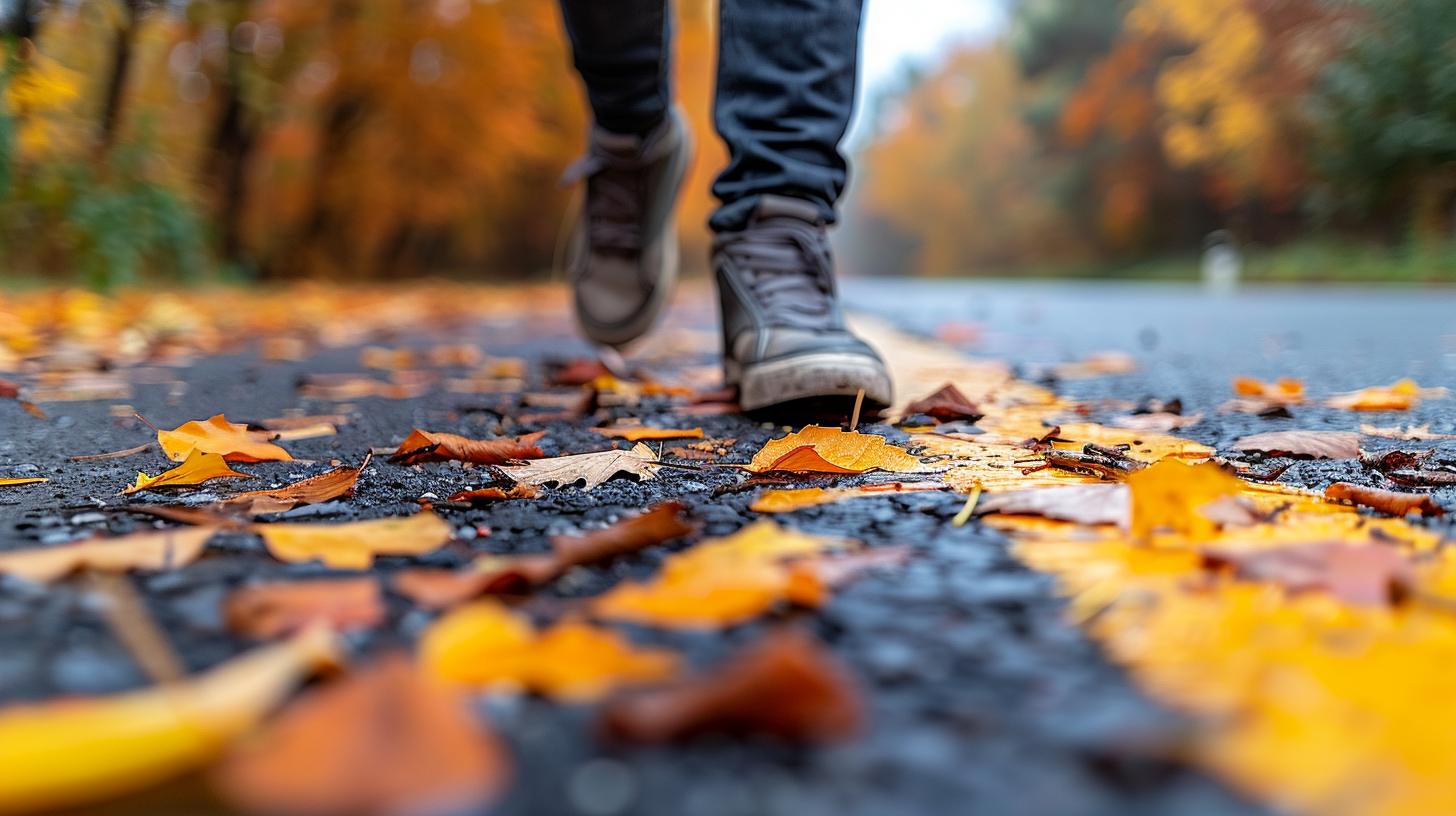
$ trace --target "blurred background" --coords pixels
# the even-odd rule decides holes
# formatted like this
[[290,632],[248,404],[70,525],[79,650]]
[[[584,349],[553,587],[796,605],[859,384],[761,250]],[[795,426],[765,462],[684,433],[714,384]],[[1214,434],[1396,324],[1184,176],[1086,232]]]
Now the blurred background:
[[[847,146],[855,158],[854,180],[837,238],[845,270],[863,276],[1196,278],[1209,246],[1238,246],[1244,277],[1257,280],[1456,281],[1456,4],[1448,0],[868,0],[860,111]],[[381,278],[430,274],[504,281],[546,277],[570,194],[556,179],[583,147],[586,118],[553,1],[517,0],[0,0],[5,36],[0,121],[0,280],[111,286],[142,282]],[[678,0],[677,90],[701,137],[710,134],[715,7],[705,0]],[[725,158],[716,138],[704,138],[684,208],[686,259],[706,261],[709,180]]]

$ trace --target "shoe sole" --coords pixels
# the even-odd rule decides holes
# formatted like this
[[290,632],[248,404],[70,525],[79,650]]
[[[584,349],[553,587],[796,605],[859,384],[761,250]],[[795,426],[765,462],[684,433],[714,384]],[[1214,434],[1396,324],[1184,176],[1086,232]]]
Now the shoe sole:
[[764,411],[791,404],[823,400],[836,401],[856,398],[861,388],[865,392],[863,412],[872,413],[888,407],[893,400],[893,386],[884,365],[877,359],[860,354],[840,353],[822,353],[801,355],[753,365],[738,371],[728,370],[728,379],[739,384],[739,405],[746,412]]
[[[692,161],[695,144],[691,130],[684,127],[682,147],[669,171],[675,179],[670,195],[673,201],[672,210],[663,228],[663,263],[651,296],[629,322],[607,325],[591,323],[583,317],[583,309],[573,308],[579,330],[588,339],[599,344],[621,349],[649,332],[659,319],[666,303],[675,288],[679,276],[680,248],[676,208]],[[579,212],[575,217],[580,225],[581,219]]]

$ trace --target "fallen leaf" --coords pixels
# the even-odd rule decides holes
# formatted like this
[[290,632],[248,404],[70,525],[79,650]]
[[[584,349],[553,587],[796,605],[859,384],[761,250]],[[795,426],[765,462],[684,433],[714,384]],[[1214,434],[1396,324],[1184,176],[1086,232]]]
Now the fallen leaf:
[[143,490],[154,490],[166,488],[193,487],[214,479],[223,478],[254,478],[251,474],[243,473],[231,469],[221,454],[207,453],[193,448],[183,463],[154,477],[138,471],[135,484],[121,491],[122,495],[133,494]]
[[272,441],[294,441],[338,435],[338,428],[332,423],[318,423],[317,424],[281,430],[270,431]]
[[1068,380],[1085,379],[1101,376],[1127,374],[1137,371],[1137,362],[1132,356],[1121,352],[1099,352],[1088,355],[1084,360],[1057,364],[1050,371],[1055,378]]
[[655,478],[658,461],[656,454],[645,443],[639,443],[629,450],[611,450],[549,458],[515,466],[504,466],[499,469],[516,482],[539,486],[553,484],[565,486],[582,481],[584,490],[590,490],[619,474],[628,474],[643,482]]
[[327,566],[337,569],[366,569],[371,566],[376,555],[419,555],[435,550],[450,540],[452,533],[450,526],[432,512],[422,512],[412,516],[335,524],[281,523],[255,525],[253,529],[262,537],[270,553],[280,560],[288,562],[303,562],[317,559]]
[[476,686],[525,688],[557,699],[580,702],[595,700],[622,685],[659,682],[677,673],[677,657],[664,650],[635,648],[615,632],[570,619],[538,633],[527,619],[494,601],[480,601],[451,612],[427,629],[420,642],[420,661],[427,670],[444,680]]
[[108,697],[70,699],[0,708],[0,813],[15,813],[90,805],[147,788],[201,766],[225,750],[235,740],[251,731],[303,678],[335,660],[335,637],[325,629],[313,629],[285,642],[260,648],[186,681]]
[[1340,542],[1320,542],[1251,551],[1206,550],[1204,554],[1207,564],[1216,567],[1231,567],[1238,576],[1244,579],[1277,583],[1294,592],[1325,591],[1349,603],[1363,605],[1386,605],[1408,595],[1414,580],[1414,572],[1408,557],[1395,547],[1383,544],[1351,544]]
[[352,496],[360,476],[372,459],[367,453],[364,461],[357,467],[341,466],[322,474],[304,479],[281,488],[270,490],[246,492],[232,497],[224,502],[225,507],[238,509],[248,514],[255,515],[285,511],[301,505],[316,504],[342,497]]
[[597,427],[590,430],[604,436],[635,442],[646,440],[664,440],[686,438],[703,438],[704,434],[702,428],[680,429],[675,429],[644,427]]
[[793,560],[815,556],[848,543],[835,539],[809,535],[778,526],[770,520],[759,520],[726,537],[706,540],[666,559],[658,573],[649,581],[621,583],[594,601],[593,612],[601,618],[673,628],[697,629],[727,626],[753,619],[781,603],[794,600],[798,588],[788,564]]
[[794,742],[826,742],[846,739],[858,732],[862,723],[862,703],[846,669],[811,638],[797,632],[781,631],[766,636],[716,670],[669,688],[636,693],[611,701],[601,714],[605,732],[619,740],[654,743],[676,741],[707,733],[767,736]]
[[553,385],[562,386],[581,386],[589,384],[601,376],[611,376],[611,372],[600,360],[592,358],[577,358],[566,362],[553,368],[548,374],[548,382]]
[[759,494],[749,508],[752,512],[767,513],[780,513],[852,499],[910,492],[942,491],[947,489],[947,485],[936,482],[915,482],[907,483],[896,482],[843,488],[830,488],[768,489]]
[[386,613],[377,581],[371,577],[261,583],[246,586],[230,593],[223,604],[224,618],[229,629],[235,633],[257,639],[271,639],[302,630],[313,624],[324,623],[334,630],[371,629],[383,621]]
[[290,461],[292,457],[286,450],[260,438],[259,434],[248,430],[246,425],[228,422],[221,413],[205,421],[190,421],[173,430],[158,430],[158,443],[167,457],[176,462],[184,462],[193,450],[221,455],[225,460],[238,462]]
[[923,472],[932,470],[902,448],[892,445],[882,436],[811,425],[802,430],[770,441],[757,452],[745,469],[758,473],[777,471],[857,474],[873,470],[897,472]]
[[941,421],[967,420],[973,422],[981,418],[983,414],[964,394],[951,383],[947,383],[933,393],[908,404],[904,409],[904,415],[909,416],[919,414],[927,415]]
[[517,484],[512,486],[507,490],[497,487],[458,491],[448,497],[448,501],[476,504],[485,504],[497,501],[520,499],[533,499],[539,496],[539,488],[529,484]]
[[1034,515],[1084,524],[1109,524],[1127,528],[1132,520],[1129,488],[1126,484],[1104,483],[1036,488],[989,494],[982,497],[974,510],[978,514]]
[[563,568],[597,563],[691,534],[697,528],[681,518],[686,507],[677,501],[667,501],[657,505],[642,513],[625,519],[603,529],[572,535],[558,535],[551,538],[552,548]]
[[280,417],[264,419],[257,422],[259,426],[273,432],[307,429],[327,425],[336,427],[348,424],[349,416],[342,414],[324,414],[322,415],[301,415]]
[[1343,482],[1338,482],[1328,486],[1324,491],[1325,498],[1336,501],[1346,501],[1358,506],[1367,507],[1389,515],[1403,516],[1416,512],[1423,516],[1437,516],[1445,514],[1445,509],[1429,495],[1397,492]]
[[47,478],[39,477],[7,477],[5,478],[0,478],[0,487],[8,487],[23,486],[47,483],[51,480]]
[[1423,399],[1444,397],[1447,392],[1445,388],[1423,388],[1411,379],[1403,379],[1386,386],[1373,386],[1329,398],[1325,403],[1330,407],[1358,411],[1375,411],[1408,410],[1416,405]]
[[482,812],[504,792],[512,770],[506,747],[478,721],[465,695],[414,667],[405,656],[392,653],[364,669],[312,691],[292,705],[258,735],[228,757],[212,774],[213,785],[227,802],[247,812],[261,814],[309,814],[315,816],[389,816],[406,813],[421,816]]
[[1058,428],[1054,447],[1063,450],[1080,450],[1088,443],[1108,448],[1126,448],[1124,452],[1128,457],[1147,463],[1153,463],[1169,457],[1198,461],[1210,458],[1217,451],[1201,443],[1158,432],[1114,428],[1092,423],[1062,423]]
[[1182,415],[1164,412],[1133,414],[1120,417],[1112,422],[1118,428],[1148,432],[1165,433],[1198,424],[1202,419],[1202,414]]
[[35,582],[49,583],[81,570],[117,573],[135,570],[165,571],[186,566],[197,559],[216,530],[212,527],[192,527],[150,532],[141,532],[113,538],[99,538],[56,546],[0,552],[0,572],[18,576]]
[[90,461],[129,457],[148,451],[152,443],[148,442],[129,448],[96,454],[80,455],[74,455],[67,458],[71,461]]
[[1456,439],[1456,434],[1436,433],[1432,432],[1429,424],[1417,426],[1413,425],[1403,428],[1399,426],[1381,427],[1368,424],[1360,424],[1360,432],[1365,435],[1407,441],[1428,441],[1452,439]]
[[1127,485],[1131,494],[1131,532],[1136,539],[1146,540],[1159,530],[1166,530],[1196,540],[1204,540],[1217,535],[1218,525],[1215,520],[1199,512],[1201,508],[1225,496],[1239,495],[1243,490],[1243,483],[1213,463],[1192,464],[1169,458],[1127,476]]
[[453,460],[488,465],[499,465],[513,460],[542,458],[545,454],[536,444],[544,435],[544,431],[513,438],[475,440],[449,433],[435,433],[415,429],[389,458],[388,462],[405,465]]
[[1273,382],[1265,382],[1245,377],[1238,377],[1233,380],[1233,390],[1237,396],[1258,398],[1263,401],[1284,404],[1301,404],[1305,397],[1305,388],[1301,381],[1291,378],[1282,378]]
[[1355,459],[1360,457],[1360,436],[1353,432],[1292,430],[1267,432],[1244,437],[1234,441],[1232,448],[1242,451],[1256,451],[1275,456],[1327,459]]

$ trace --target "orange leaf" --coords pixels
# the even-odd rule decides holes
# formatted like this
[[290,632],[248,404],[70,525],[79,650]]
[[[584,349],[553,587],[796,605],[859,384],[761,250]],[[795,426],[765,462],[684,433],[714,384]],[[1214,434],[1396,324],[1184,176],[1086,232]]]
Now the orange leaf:
[[604,529],[573,535],[557,535],[552,538],[552,547],[563,567],[591,564],[607,560],[692,533],[696,528],[681,518],[685,508],[680,502],[668,501],[657,505],[642,513],[618,522]]
[[256,639],[271,639],[307,628],[311,624],[322,622],[339,631],[356,628],[370,629],[384,620],[385,610],[377,582],[371,576],[346,579],[330,579],[290,582],[272,582],[246,586],[231,593],[224,602],[224,616],[228,626],[233,632]]
[[891,483],[842,488],[769,489],[762,492],[749,507],[752,512],[767,513],[789,512],[803,508],[828,504],[850,499],[876,496],[897,493],[947,490],[947,486],[938,482],[912,483]]
[[675,429],[644,427],[597,427],[590,430],[608,437],[621,439],[632,442],[647,440],[663,440],[685,438],[704,438],[703,428]]
[[860,697],[846,670],[816,642],[797,632],[771,633],[714,671],[670,688],[633,694],[612,702],[602,714],[606,732],[620,739],[641,742],[669,742],[707,733],[724,733],[734,735],[763,735],[796,742],[819,742],[846,739],[858,732],[862,721]]
[[1328,486],[1324,491],[1325,498],[1336,501],[1347,501],[1358,506],[1368,507],[1389,515],[1403,516],[1415,511],[1424,516],[1436,516],[1445,514],[1445,509],[1428,494],[1420,494],[1397,492],[1343,482],[1338,482]]
[[449,433],[432,433],[416,428],[389,458],[388,462],[406,465],[453,460],[478,464],[497,465],[520,459],[537,459],[546,455],[535,443],[544,436],[544,432],[537,432],[513,439],[505,438],[486,440],[475,440]]
[[132,534],[115,538],[102,538],[50,547],[0,552],[0,573],[7,573],[38,582],[48,583],[84,569],[105,572],[127,572],[134,569],[158,571],[174,569],[190,564],[198,558],[216,529],[212,527],[194,527]]
[[121,491],[122,495],[133,494],[143,490],[154,490],[162,488],[192,487],[217,478],[254,478],[251,474],[243,473],[231,469],[221,455],[193,449],[183,463],[154,477],[138,472],[135,485]]
[[388,814],[481,812],[503,793],[512,769],[505,747],[476,718],[466,697],[416,669],[404,655],[390,655],[363,670],[307,694],[214,771],[213,780],[224,798],[238,808],[255,813],[304,813],[316,816],[384,816]]
[[1132,495],[1131,531],[1136,538],[1147,538],[1159,529],[1167,529],[1195,540],[1210,538],[1217,533],[1217,523],[1197,510],[1224,496],[1234,496],[1242,493],[1243,485],[1239,480],[1212,463],[1189,464],[1170,457],[1129,475],[1126,481]]
[[205,421],[190,421],[173,430],[158,430],[158,443],[169,460],[182,463],[194,449],[202,452],[219,454],[228,461],[243,462],[289,461],[293,458],[287,451],[261,438],[266,435],[249,431],[246,425],[228,422],[221,413]]
[[1372,386],[1357,391],[1331,397],[1326,404],[1331,407],[1357,411],[1407,410],[1415,406],[1424,398],[1437,398],[1446,395],[1446,388],[1423,388],[1411,379],[1402,379],[1388,386]]
[[471,490],[459,491],[449,496],[448,500],[454,502],[467,502],[473,504],[484,504],[497,501],[516,499],[533,499],[539,497],[539,490],[536,486],[528,484],[515,484],[508,491],[496,487]]
[[677,659],[663,650],[637,649],[612,631],[569,620],[538,634],[528,620],[493,601],[480,601],[447,614],[427,630],[420,644],[420,662],[436,676],[456,682],[481,686],[513,685],[563,700],[591,701],[622,685],[661,681],[677,672]]
[[300,505],[315,504],[341,497],[353,495],[358,479],[372,458],[367,453],[364,461],[357,467],[342,466],[319,475],[307,478],[284,487],[271,490],[246,492],[228,499],[224,504],[230,507],[240,507],[247,513],[255,515],[284,511]]
[[1270,402],[1282,404],[1298,404],[1303,402],[1305,390],[1302,381],[1290,378],[1282,378],[1274,382],[1265,382],[1246,377],[1238,377],[1233,380],[1233,390],[1237,396],[1256,397]]
[[754,456],[747,469],[753,472],[768,472],[774,470],[787,470],[799,472],[859,473],[875,469],[896,472],[921,472],[933,469],[925,466],[904,450],[887,442],[882,436],[811,425],[800,431],[770,441]]
[[419,555],[435,550],[450,540],[452,533],[450,526],[431,512],[422,512],[406,518],[392,518],[336,524],[282,523],[255,525],[253,529],[262,537],[270,553],[280,560],[290,562],[303,562],[317,559],[326,565],[338,569],[366,569],[372,564],[375,555]]
[[0,487],[5,487],[22,486],[46,483],[49,482],[49,478],[35,477],[7,477],[5,478],[0,478]]

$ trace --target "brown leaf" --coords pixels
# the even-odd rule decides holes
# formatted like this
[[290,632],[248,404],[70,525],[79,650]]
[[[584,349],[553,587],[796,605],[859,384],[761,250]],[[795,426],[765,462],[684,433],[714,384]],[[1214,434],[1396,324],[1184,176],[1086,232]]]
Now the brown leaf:
[[1424,516],[1437,516],[1445,514],[1445,509],[1429,495],[1397,492],[1343,482],[1337,482],[1327,487],[1324,494],[1327,499],[1338,501],[1347,501],[1358,506],[1368,507],[1379,512],[1395,516],[1404,516],[1414,512]]
[[1354,459],[1360,457],[1360,438],[1356,432],[1295,430],[1267,432],[1244,437],[1234,442],[1232,448],[1242,451],[1259,451],[1270,455],[1327,459]]
[[783,631],[768,635],[715,671],[672,687],[620,697],[605,707],[602,723],[612,737],[635,742],[669,742],[707,733],[771,736],[795,742],[841,741],[857,732],[862,720],[860,699],[846,671],[820,645],[802,633]]
[[976,514],[1035,515],[1083,524],[1110,524],[1125,528],[1130,525],[1130,495],[1126,484],[1086,484],[1035,488],[983,495],[976,506]]
[[658,461],[656,454],[645,443],[639,443],[629,450],[611,450],[543,459],[522,465],[500,467],[501,471],[517,482],[535,485],[555,484],[563,486],[581,482],[588,491],[615,476],[624,473],[645,481],[655,478]]
[[1118,418],[1112,423],[1115,427],[1147,432],[1166,433],[1200,423],[1203,414],[1183,415],[1165,412],[1154,412],[1156,413],[1132,414]]
[[489,465],[499,465],[514,460],[542,458],[546,454],[535,444],[544,436],[544,432],[537,432],[513,439],[507,438],[476,440],[448,433],[435,433],[415,429],[388,459],[390,463],[406,465],[453,460]]
[[365,458],[358,467],[341,466],[322,474],[304,479],[281,488],[270,490],[246,492],[230,498],[223,503],[224,507],[255,515],[285,511],[301,505],[320,503],[334,499],[353,495],[358,479],[371,460],[373,454],[366,454]]
[[533,485],[525,484],[512,485],[508,491],[498,487],[483,488],[472,490],[462,490],[450,495],[447,500],[454,502],[465,502],[473,504],[482,504],[515,499],[533,499],[539,497],[539,489]]
[[312,692],[290,707],[253,741],[246,743],[216,770],[213,780],[219,793],[232,805],[250,813],[325,816],[384,816],[403,813],[429,815],[480,811],[502,794],[511,775],[509,756],[495,737],[478,721],[461,691],[429,678],[402,655],[391,655],[364,669]]
[[549,582],[560,574],[561,564],[554,554],[527,554],[510,556],[486,556],[463,570],[417,568],[402,570],[393,576],[393,589],[425,609],[445,609],[486,594],[522,592]]
[[548,380],[552,385],[563,386],[581,386],[589,384],[601,376],[611,376],[612,372],[599,360],[591,358],[577,358],[569,361],[555,368],[548,376]]
[[904,411],[905,415],[924,414],[942,421],[965,420],[973,422],[981,418],[982,412],[954,384],[946,383],[940,389],[929,395],[907,405]]
[[591,564],[625,555],[693,532],[696,528],[681,518],[686,509],[680,502],[668,501],[657,505],[643,513],[620,521],[604,529],[573,535],[560,535],[552,537],[552,547],[564,567]]
[[1240,578],[1277,583],[1294,592],[1326,591],[1346,602],[1363,605],[1386,605],[1407,595],[1415,579],[1408,557],[1393,547],[1381,544],[1349,544],[1341,542],[1319,542],[1248,552],[1213,550],[1204,551],[1205,561],[1210,566],[1231,568]]
[[256,639],[270,639],[302,630],[317,622],[327,623],[335,631],[373,628],[382,622],[386,612],[376,579],[367,577],[264,583],[246,586],[231,593],[224,603],[224,617],[230,631]]

